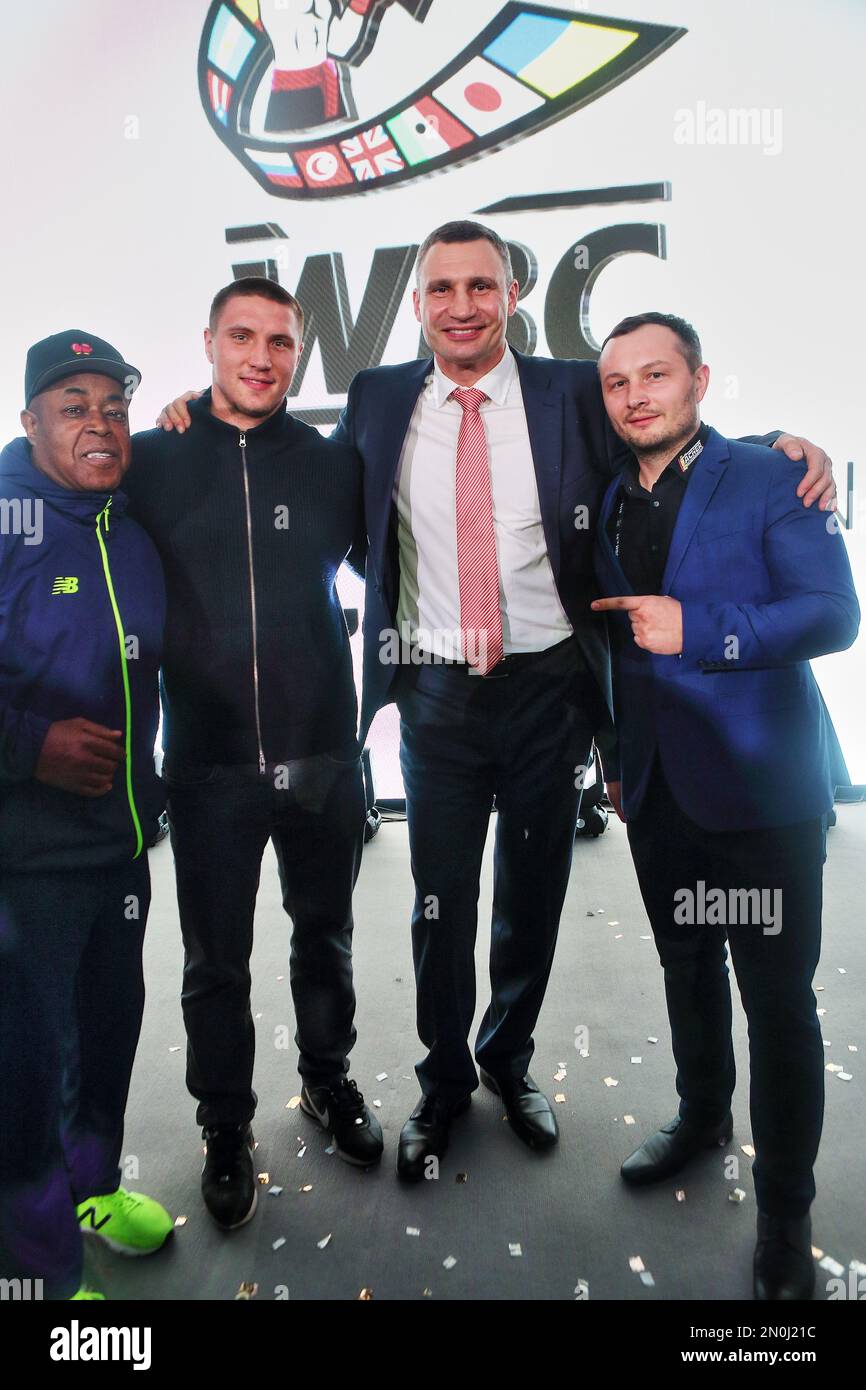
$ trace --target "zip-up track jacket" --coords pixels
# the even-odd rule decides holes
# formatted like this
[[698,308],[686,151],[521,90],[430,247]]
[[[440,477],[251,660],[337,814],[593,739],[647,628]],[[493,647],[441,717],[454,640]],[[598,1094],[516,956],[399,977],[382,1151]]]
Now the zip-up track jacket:
[[363,571],[364,536],[361,462],[353,447],[327,439],[282,409],[245,433],[213,416],[210,409],[211,393],[190,404],[192,427],[182,435],[156,430],[134,436],[132,468],[125,482],[132,512],[155,542],[165,569],[168,605],[163,674],[163,739],[168,765],[257,764],[260,771],[286,760],[351,748],[356,740],[357,706],[348,633],[335,582],[344,558]]
[[[0,453],[0,867],[4,871],[38,871],[111,867],[141,856],[153,837],[164,800],[152,757],[158,720],[158,675],[165,610],[165,591],[159,559],[149,538],[126,513],[126,496],[64,489],[34,468],[29,441],[19,437]],[[92,799],[43,784],[33,775],[50,724],[78,717],[123,732],[124,756],[108,794]]]

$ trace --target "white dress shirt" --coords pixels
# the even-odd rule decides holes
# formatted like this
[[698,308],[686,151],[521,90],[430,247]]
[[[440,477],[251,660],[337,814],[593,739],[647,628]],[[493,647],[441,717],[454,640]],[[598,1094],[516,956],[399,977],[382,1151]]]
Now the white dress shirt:
[[[399,634],[429,654],[451,660],[461,660],[456,513],[456,453],[463,408],[449,396],[458,387],[435,363],[415,406],[403,445],[393,496],[397,508],[400,579],[397,621]],[[487,437],[505,655],[545,650],[567,638],[573,631],[556,589],[543,530],[539,498],[520,383],[513,354],[508,348],[499,363],[473,386],[490,398],[479,407]]]

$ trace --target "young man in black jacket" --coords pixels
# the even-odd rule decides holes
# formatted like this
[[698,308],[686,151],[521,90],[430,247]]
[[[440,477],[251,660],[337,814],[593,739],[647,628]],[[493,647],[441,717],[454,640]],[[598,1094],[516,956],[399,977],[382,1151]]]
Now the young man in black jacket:
[[185,956],[183,1007],[188,1040],[187,1085],[196,1098],[207,1151],[202,1180],[203,1198],[216,1222],[229,1230],[250,1219],[257,1205],[252,1155],[254,1029],[251,1015],[249,962],[262,855],[269,838],[276,851],[285,908],[293,923],[290,969],[302,1079],[302,1109],[331,1133],[343,1159],[367,1167],[382,1156],[381,1128],[346,1072],[355,1036],[351,949],[351,901],[362,850],[365,802],[356,728],[357,710],[348,634],[334,580],[352,547],[364,545],[360,459],[351,447],[327,440],[286,412],[285,399],[302,349],[303,311],[293,296],[268,279],[249,277],[228,285],[214,299],[204,345],[213,369],[213,386],[191,405],[191,430],[138,434],[128,486],[132,508],[161,553],[166,575],[168,612],[163,670],[164,764]]

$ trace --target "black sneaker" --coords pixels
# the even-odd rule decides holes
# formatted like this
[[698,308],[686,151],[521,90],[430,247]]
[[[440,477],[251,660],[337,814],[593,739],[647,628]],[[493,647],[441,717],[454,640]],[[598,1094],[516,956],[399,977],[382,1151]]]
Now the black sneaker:
[[355,1082],[343,1077],[331,1087],[302,1087],[300,1105],[303,1112],[316,1121],[331,1134],[338,1154],[347,1162],[364,1167],[371,1166],[380,1160],[383,1150],[383,1139],[380,1125],[366,1106]]
[[203,1129],[202,1134],[206,1144],[206,1155],[202,1173],[202,1194],[207,1209],[218,1225],[227,1230],[235,1229],[249,1221],[255,1212],[257,1203],[257,1188],[254,1174],[253,1155],[254,1143],[250,1125],[222,1126]]

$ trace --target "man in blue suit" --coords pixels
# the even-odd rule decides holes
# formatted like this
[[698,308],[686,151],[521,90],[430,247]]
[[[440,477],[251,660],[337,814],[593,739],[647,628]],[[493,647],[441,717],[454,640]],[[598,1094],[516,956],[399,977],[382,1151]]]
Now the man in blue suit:
[[850,646],[858,632],[859,612],[846,551],[834,517],[801,507],[796,495],[800,472],[783,454],[725,438],[700,422],[699,406],[710,378],[694,328],[675,316],[650,313],[622,320],[606,339],[598,365],[607,412],[631,456],[605,496],[597,540],[597,571],[604,598],[591,606],[610,613],[615,718],[619,740],[619,765],[606,767],[609,794],[626,825],[636,870],[662,964],[680,1097],[679,1114],[624,1161],[621,1176],[634,1185],[668,1178],[702,1149],[729,1142],[732,1133],[731,1100],[735,1079],[726,936],[749,1025],[751,1077],[750,1099],[758,1221],[753,1287],[758,1300],[810,1298],[814,1285],[809,1212],[823,1111],[823,1047],[811,984],[819,955],[826,815],[833,803],[826,714],[808,659]]
[[[414,304],[434,359],[363,371],[354,378],[336,435],[353,444],[363,457],[368,538],[362,741],[378,708],[395,698],[401,714],[401,756],[416,895],[412,924],[419,1034],[429,1053],[417,1068],[423,1097],[400,1134],[397,1174],[410,1182],[434,1171],[427,1161],[445,1152],[452,1117],[464,1109],[479,1080],[467,1040],[475,1008],[475,943],[480,866],[495,795],[497,810],[489,1003],[474,1047],[483,1082],[501,1096],[514,1132],[536,1150],[555,1144],[558,1132],[551,1107],[528,1074],[534,1028],[548,980],[570,866],[579,795],[593,740],[610,750],[608,639],[588,608],[594,594],[593,537],[604,490],[628,453],[607,424],[594,363],[530,358],[507,348],[506,329],[518,296],[506,244],[488,227],[464,220],[435,229],[419,249]],[[806,502],[821,494],[820,459],[800,484]],[[800,452],[789,436],[775,441]]]

